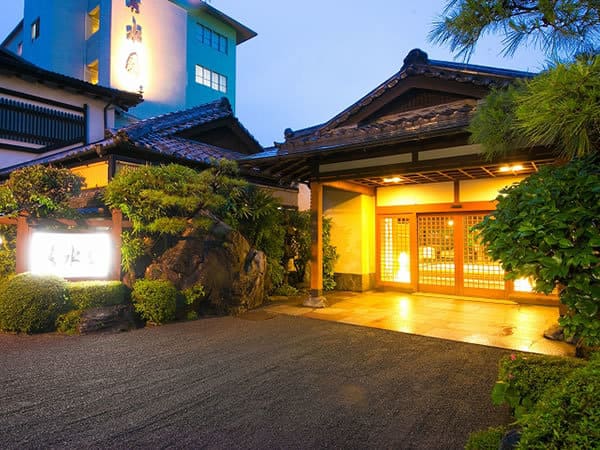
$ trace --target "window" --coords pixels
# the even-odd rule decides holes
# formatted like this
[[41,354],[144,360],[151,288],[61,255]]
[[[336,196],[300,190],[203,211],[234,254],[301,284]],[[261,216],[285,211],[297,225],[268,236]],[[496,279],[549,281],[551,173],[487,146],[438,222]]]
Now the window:
[[195,78],[196,83],[200,84],[221,92],[226,93],[227,91],[227,77],[212,71],[199,65],[196,65]]
[[98,65],[98,60],[96,60],[91,63],[86,65],[85,72],[85,81],[86,81],[92,84],[98,84],[98,69],[99,63]]
[[32,23],[31,28],[31,37],[32,41],[37,39],[40,35],[40,19],[39,17]]
[[22,56],[23,50],[23,42],[19,42],[17,46],[17,54],[20,56]]
[[98,5],[87,14],[86,21],[86,39],[90,37],[97,32],[100,28],[100,6]]
[[201,24],[198,24],[199,27],[197,31],[197,40],[205,45],[209,46],[218,51],[227,54],[228,48],[227,41],[226,37]]

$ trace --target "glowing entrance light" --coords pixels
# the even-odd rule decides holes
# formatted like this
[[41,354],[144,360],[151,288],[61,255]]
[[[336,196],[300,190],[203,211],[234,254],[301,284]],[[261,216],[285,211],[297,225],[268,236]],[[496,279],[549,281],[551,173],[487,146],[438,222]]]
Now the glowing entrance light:
[[524,169],[523,165],[519,164],[515,164],[511,166],[506,165],[499,168],[498,171],[501,173],[515,173],[524,170]]
[[403,181],[401,177],[396,176],[394,177],[385,178],[382,180],[386,183],[398,183],[402,181]]
[[112,243],[109,233],[58,233],[34,231],[31,237],[29,252],[29,272],[38,275],[55,275],[66,278],[107,278],[110,272]]
[[514,290],[517,292],[533,292],[534,283],[532,279],[528,278],[521,278],[514,280]]

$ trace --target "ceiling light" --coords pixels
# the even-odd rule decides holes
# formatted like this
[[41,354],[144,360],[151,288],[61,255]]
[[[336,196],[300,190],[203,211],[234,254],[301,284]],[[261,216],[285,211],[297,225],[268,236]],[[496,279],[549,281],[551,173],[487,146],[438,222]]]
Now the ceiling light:
[[394,177],[389,178],[385,178],[382,180],[386,183],[398,183],[402,181],[402,178],[396,176]]
[[522,164],[515,164],[511,166],[506,165],[499,168],[499,172],[504,173],[512,172],[513,173],[524,170],[524,168]]

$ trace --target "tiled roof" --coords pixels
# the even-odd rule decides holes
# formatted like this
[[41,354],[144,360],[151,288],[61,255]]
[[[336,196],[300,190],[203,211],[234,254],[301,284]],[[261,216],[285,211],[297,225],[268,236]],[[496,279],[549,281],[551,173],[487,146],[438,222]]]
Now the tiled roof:
[[304,152],[312,153],[355,144],[384,143],[388,140],[398,141],[407,140],[428,134],[435,134],[463,128],[468,125],[477,105],[477,100],[466,99],[461,101],[410,111],[360,126],[342,126],[292,140],[280,145],[278,155],[284,155],[289,153]]
[[[425,52],[419,49],[415,49],[408,53],[401,70],[365,96],[324,124],[296,131],[286,130],[285,135],[286,141],[278,145],[282,152],[296,148],[308,146],[313,149],[316,142],[325,146],[330,139],[335,135],[339,137],[351,136],[355,141],[359,135],[370,135],[369,126],[353,126],[351,130],[343,126],[344,122],[350,117],[385,94],[407,78],[417,76],[453,81],[487,88],[504,87],[516,79],[534,77],[534,73],[467,64],[430,60]],[[414,121],[399,117],[400,122],[395,124],[387,123],[378,123],[371,125],[380,128],[400,127],[404,124],[413,123],[408,126],[414,128]],[[455,117],[461,117],[468,112],[464,109],[469,107],[472,113],[474,106],[466,104],[451,113]],[[430,111],[426,114],[436,114],[441,113],[441,117],[449,115],[443,111],[435,112]],[[434,128],[427,126],[428,130]],[[410,127],[407,132],[411,132]]]
[[159,137],[157,138],[143,138],[145,144],[141,144],[134,140],[134,142],[138,148],[142,146],[149,151],[154,153],[176,158],[200,163],[209,164],[211,159],[225,159],[236,160],[245,156],[244,154],[196,141],[188,139],[176,137]]
[[150,137],[162,137],[175,134],[181,131],[224,118],[234,117],[230,102],[224,97],[217,100],[184,110],[169,113],[143,120],[137,122],[122,129],[131,139],[145,142]]
[[129,92],[92,84],[81,80],[43,69],[29,62],[8,50],[0,47],[0,72],[40,83],[95,98],[99,98],[109,100],[114,104],[124,109],[135,106],[143,101],[141,94]]
[[113,135],[96,143],[69,149],[0,170],[0,176],[5,176],[18,168],[38,164],[46,164],[64,162],[95,153],[102,155],[106,150],[121,146],[127,146],[153,154],[163,155],[171,159],[183,160],[195,163],[210,164],[210,159],[224,159],[237,160],[247,156],[241,153],[194,140],[177,136],[177,133],[205,124],[225,118],[232,118],[249,137],[256,142],[256,146],[261,147],[234,116],[230,105],[226,98],[218,100],[185,110],[171,113],[140,121],[119,130]]

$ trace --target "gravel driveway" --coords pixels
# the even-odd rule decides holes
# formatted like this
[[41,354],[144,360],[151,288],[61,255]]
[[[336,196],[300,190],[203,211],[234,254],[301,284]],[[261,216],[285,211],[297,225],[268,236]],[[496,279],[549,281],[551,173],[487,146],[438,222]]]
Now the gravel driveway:
[[385,448],[446,449],[463,448],[468,432],[509,420],[508,411],[491,406],[490,390],[496,376],[497,362],[505,350],[303,318],[278,315],[268,320],[259,313],[239,318],[214,318],[143,329],[126,333],[68,337],[56,335],[20,336],[0,334],[0,447],[5,448],[149,448]]

